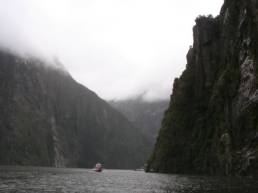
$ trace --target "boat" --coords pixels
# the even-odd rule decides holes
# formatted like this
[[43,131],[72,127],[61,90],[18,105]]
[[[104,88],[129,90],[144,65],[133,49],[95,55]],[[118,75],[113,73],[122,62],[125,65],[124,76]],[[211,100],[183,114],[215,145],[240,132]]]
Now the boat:
[[102,169],[102,164],[98,163],[97,163],[93,169],[95,172],[102,172],[103,168]]

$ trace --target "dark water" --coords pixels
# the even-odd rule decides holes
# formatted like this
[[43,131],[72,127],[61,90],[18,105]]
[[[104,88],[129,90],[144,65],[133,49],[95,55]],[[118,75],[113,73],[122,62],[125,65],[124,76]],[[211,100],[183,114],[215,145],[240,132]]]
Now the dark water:
[[83,192],[96,193],[100,192],[107,193],[258,193],[258,181],[246,178],[221,178],[198,176],[193,176],[171,175],[146,173],[137,171],[121,170],[105,170],[101,173],[97,173],[93,171],[85,169],[62,169],[50,168],[28,167],[8,167],[0,167],[0,193],[79,193]]

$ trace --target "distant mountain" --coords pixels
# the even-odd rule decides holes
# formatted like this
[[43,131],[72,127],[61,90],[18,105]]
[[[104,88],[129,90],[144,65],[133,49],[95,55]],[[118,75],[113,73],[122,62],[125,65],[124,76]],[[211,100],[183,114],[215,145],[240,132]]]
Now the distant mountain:
[[0,50],[0,164],[32,165],[66,167],[91,167],[97,162],[103,163],[105,168],[137,168],[143,165],[147,157],[148,143],[139,130],[134,127],[122,114],[113,108],[93,92],[77,82],[58,64],[58,68],[40,60],[33,58],[23,58]]
[[164,100],[148,101],[145,100],[141,97],[136,97],[136,98],[125,100],[117,100],[109,101],[109,104],[124,114],[131,123],[138,128],[139,128],[142,133],[150,142],[153,147],[155,143],[158,132],[161,126],[161,122],[164,115],[165,110],[168,108],[169,102],[168,100]]
[[187,55],[187,62],[186,69],[179,78],[175,79],[169,107],[165,114],[154,151],[149,161],[148,166],[148,171],[180,173],[239,175],[254,175],[258,176],[258,0],[225,0],[220,15],[215,18],[211,16],[199,16],[196,20],[196,24],[193,29],[193,34],[194,42]]

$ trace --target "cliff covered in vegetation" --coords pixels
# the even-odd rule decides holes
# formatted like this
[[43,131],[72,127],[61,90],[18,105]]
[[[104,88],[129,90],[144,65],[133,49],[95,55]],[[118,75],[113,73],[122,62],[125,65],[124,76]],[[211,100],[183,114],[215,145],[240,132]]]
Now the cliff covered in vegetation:
[[78,83],[63,69],[57,68],[56,64],[50,64],[37,59],[19,57],[8,52],[0,51],[0,164],[11,165],[31,165],[65,167],[93,167],[96,162],[102,162],[106,168],[137,168],[143,165],[147,157],[147,152],[145,148],[148,146],[145,139],[137,129],[120,113],[114,109],[103,100],[98,97],[95,93]]
[[225,0],[219,16],[215,18],[200,16],[196,19],[196,24],[193,29],[193,34],[194,42],[187,55],[187,62],[186,69],[183,73],[180,78],[175,79],[169,107],[165,114],[154,151],[148,163],[148,171],[180,173],[191,173],[256,175],[258,174],[258,79],[258,0]]

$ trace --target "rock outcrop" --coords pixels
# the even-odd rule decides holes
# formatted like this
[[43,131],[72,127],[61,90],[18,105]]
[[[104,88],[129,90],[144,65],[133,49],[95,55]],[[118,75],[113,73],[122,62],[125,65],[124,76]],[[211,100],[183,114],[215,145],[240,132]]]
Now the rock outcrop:
[[37,59],[19,57],[9,53],[1,51],[0,54],[0,164],[13,165],[31,165],[65,167],[92,167],[98,162],[103,163],[106,168],[137,168],[143,165],[147,157],[146,146],[146,140],[136,128],[120,113],[114,109],[103,100],[99,98],[96,94],[78,83],[65,70],[50,65]]
[[159,172],[188,173],[224,174],[258,175],[258,79],[258,0],[225,0],[220,15],[215,18],[211,17],[199,16],[196,20],[196,24],[193,29],[194,42],[187,55],[187,66],[180,78],[175,79],[169,108],[166,112],[155,147],[155,149],[149,161],[147,170]]

